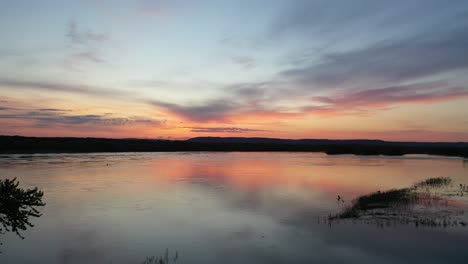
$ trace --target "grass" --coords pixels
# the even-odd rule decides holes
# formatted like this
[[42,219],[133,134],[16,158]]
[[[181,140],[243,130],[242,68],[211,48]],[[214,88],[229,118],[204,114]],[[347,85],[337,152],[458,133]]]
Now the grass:
[[[447,177],[438,177],[436,178],[430,178],[415,184],[409,188],[394,189],[386,191],[379,191],[369,194],[361,196],[352,201],[351,205],[346,207],[341,212],[334,216],[330,216],[328,220],[352,218],[358,218],[366,214],[370,210],[377,209],[400,208],[418,203],[428,199],[427,194],[417,192],[417,188],[438,188],[450,185],[453,181]],[[464,190],[465,186],[460,184],[460,189]],[[436,199],[439,197],[431,197],[429,199]],[[376,211],[372,212],[376,214]]]
[[379,191],[366,195],[359,197],[353,201],[351,206],[347,207],[344,211],[337,215],[335,218],[354,218],[359,217],[360,213],[368,210],[375,209],[390,208],[388,207],[407,205],[413,202],[417,198],[410,188],[404,188],[402,189],[395,189],[383,192]]
[[452,181],[449,177],[439,177],[435,178],[430,178],[426,180],[420,182],[416,184],[415,183],[415,187],[433,187],[437,188],[449,185]]
[[144,264],[165,264],[176,263],[179,257],[178,251],[175,251],[173,257],[170,257],[169,251],[170,250],[166,249],[164,256],[156,256],[146,257],[146,259],[141,263]]

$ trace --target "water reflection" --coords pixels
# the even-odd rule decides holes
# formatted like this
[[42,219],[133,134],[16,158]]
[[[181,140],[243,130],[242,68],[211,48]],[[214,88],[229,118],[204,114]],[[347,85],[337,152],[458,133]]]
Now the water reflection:
[[8,248],[0,257],[0,263],[141,263],[145,256],[164,256],[164,248],[177,249],[182,255],[176,263],[269,263],[445,263],[463,263],[468,256],[465,248],[468,241],[468,228],[456,227],[440,228],[401,226],[383,229],[368,225],[355,224],[351,221],[332,227],[318,223],[317,218],[339,211],[343,206],[336,201],[338,193],[348,203],[354,197],[379,190],[404,188],[429,177],[450,176],[454,181],[466,184],[467,170],[459,160],[433,157],[378,157],[330,156],[304,153],[141,153],[137,154],[111,154],[51,155],[31,158],[27,163],[18,158],[6,158],[7,163],[0,162],[0,175],[18,175],[22,184],[39,187],[47,193],[44,216],[37,220],[36,225],[25,241],[8,240]]
[[7,232],[13,232],[23,239],[25,238],[20,232],[34,226],[31,222],[29,218],[37,218],[41,216],[41,213],[36,209],[45,205],[42,200],[43,194],[44,193],[37,188],[31,189],[25,189],[19,188],[19,183],[15,178],[11,180],[9,179],[0,180],[0,225],[1,223],[0,233],[3,234]]

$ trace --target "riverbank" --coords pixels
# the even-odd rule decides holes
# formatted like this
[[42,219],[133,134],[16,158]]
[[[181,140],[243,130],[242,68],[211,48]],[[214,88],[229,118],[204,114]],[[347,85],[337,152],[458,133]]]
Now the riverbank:
[[461,157],[468,158],[468,143],[464,142],[455,143],[449,142],[393,142],[377,140],[333,140],[311,139],[292,140],[288,139],[253,138],[213,138],[209,137],[184,140],[124,139],[90,138],[76,138],[4,136],[0,136],[0,153],[4,154],[58,153],[82,153],[105,152],[161,152],[184,151],[240,151],[251,152],[255,151],[284,152],[323,152],[329,154],[382,155],[397,156],[409,154],[422,154]]

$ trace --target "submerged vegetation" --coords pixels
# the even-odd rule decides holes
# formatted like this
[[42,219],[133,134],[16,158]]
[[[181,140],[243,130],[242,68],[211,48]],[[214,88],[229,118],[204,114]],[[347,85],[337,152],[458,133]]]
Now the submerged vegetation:
[[175,251],[175,252],[172,257],[171,257],[168,249],[166,249],[164,256],[156,256],[146,257],[146,259],[141,263],[144,264],[165,264],[176,263],[179,257],[178,252],[179,251]]
[[[416,226],[422,225],[435,226],[467,226],[466,220],[463,216],[465,212],[463,208],[452,206],[453,202],[453,197],[459,196],[463,196],[468,193],[468,186],[460,184],[458,189],[453,187],[451,178],[445,177],[439,177],[437,178],[432,178],[419,182],[408,188],[394,189],[386,191],[379,191],[358,197],[352,201],[351,205],[345,206],[343,210],[339,213],[328,217],[328,221],[335,221],[341,219],[349,219],[370,221],[380,224],[384,221],[390,221],[407,224],[412,223]],[[446,190],[437,190],[442,188],[446,186]]]
[[19,232],[34,226],[30,221],[30,217],[40,217],[41,213],[37,209],[37,207],[45,206],[45,204],[42,200],[44,193],[37,188],[31,189],[25,189],[19,188],[19,183],[15,178],[11,180],[9,179],[0,180],[0,233],[11,232],[15,232],[19,237],[24,238]]

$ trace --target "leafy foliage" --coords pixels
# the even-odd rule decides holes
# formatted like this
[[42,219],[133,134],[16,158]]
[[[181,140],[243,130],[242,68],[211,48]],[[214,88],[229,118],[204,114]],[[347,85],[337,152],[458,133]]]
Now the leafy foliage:
[[26,189],[19,188],[19,183],[15,178],[11,180],[10,179],[0,180],[0,232],[14,232],[22,238],[24,238],[20,233],[21,230],[25,230],[29,227],[33,227],[33,224],[29,221],[30,217],[40,217],[41,213],[35,208],[46,205],[42,202],[43,192],[37,188],[31,189]]

